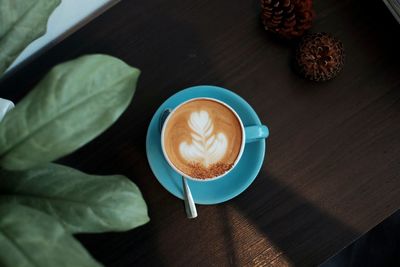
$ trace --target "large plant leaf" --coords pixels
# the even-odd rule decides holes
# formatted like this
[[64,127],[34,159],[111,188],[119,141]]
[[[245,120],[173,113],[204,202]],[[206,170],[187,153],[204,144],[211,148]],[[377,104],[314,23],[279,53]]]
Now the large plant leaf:
[[120,60],[106,55],[91,55],[82,57],[57,66],[11,111],[6,115],[0,125],[0,166],[7,169],[19,170],[28,168],[54,160],[77,149],[98,135],[111,125],[122,113],[129,104],[134,93],[136,84],[140,71],[129,66]]
[[0,203],[16,203],[29,206],[47,213],[58,219],[70,232],[95,232],[128,230],[148,222],[147,207],[138,188],[126,177],[117,175],[111,176],[99,176],[89,175],[65,166],[54,164],[44,166],[25,171],[0,171]]
[[101,265],[93,259],[81,245],[53,218],[43,213],[33,209],[19,205],[4,204],[0,206],[0,266],[5,267],[78,267],[97,267]]
[[45,33],[48,19],[53,10],[57,7],[61,0],[0,0],[0,76],[28,44]]

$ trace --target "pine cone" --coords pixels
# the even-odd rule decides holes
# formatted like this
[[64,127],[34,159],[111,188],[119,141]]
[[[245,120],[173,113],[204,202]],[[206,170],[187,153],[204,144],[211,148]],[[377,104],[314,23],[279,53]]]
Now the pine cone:
[[326,81],[336,77],[338,73],[342,70],[344,63],[344,58],[345,56],[343,46],[341,42],[330,34],[321,32],[319,33],[309,34],[303,37],[296,51],[296,67],[300,74],[309,80],[320,81]]
[[312,0],[261,0],[262,14],[262,20],[266,30],[277,34],[288,39],[299,37],[303,35],[305,31],[311,28],[314,15],[312,8]]

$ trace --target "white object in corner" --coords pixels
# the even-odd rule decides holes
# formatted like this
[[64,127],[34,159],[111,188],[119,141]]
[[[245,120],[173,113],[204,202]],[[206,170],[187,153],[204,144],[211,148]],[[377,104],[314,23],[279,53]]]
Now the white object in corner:
[[392,14],[398,22],[399,24],[400,22],[400,0],[383,0],[383,1]]
[[0,121],[1,121],[7,112],[14,108],[14,103],[6,99],[0,98]]
[[9,68],[7,71],[13,68],[32,55],[47,45],[55,41],[69,30],[75,26],[95,12],[114,0],[63,0],[51,15],[48,21],[48,25],[46,34],[36,40],[26,47]]

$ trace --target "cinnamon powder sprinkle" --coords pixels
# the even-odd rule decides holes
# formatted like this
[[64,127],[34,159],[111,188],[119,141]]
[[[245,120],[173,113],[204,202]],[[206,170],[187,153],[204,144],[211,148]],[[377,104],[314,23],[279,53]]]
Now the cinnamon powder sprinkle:
[[221,162],[217,163],[211,165],[206,168],[202,164],[195,162],[196,163],[191,163],[189,164],[191,171],[187,173],[192,177],[202,179],[207,179],[219,176],[230,170],[233,166],[233,164],[219,163]]

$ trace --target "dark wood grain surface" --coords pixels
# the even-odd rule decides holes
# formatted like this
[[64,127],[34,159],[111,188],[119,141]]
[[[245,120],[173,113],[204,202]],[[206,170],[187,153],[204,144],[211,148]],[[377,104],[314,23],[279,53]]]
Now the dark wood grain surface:
[[[151,223],[126,233],[82,235],[78,237],[96,259],[108,266],[248,266],[281,265],[311,266],[321,263],[380,222],[400,207],[400,40],[400,28],[381,1],[315,1],[316,18],[313,30],[330,32],[343,41],[347,56],[344,70],[336,79],[325,83],[314,83],[303,80],[291,70],[292,44],[280,41],[266,34],[259,21],[259,1],[218,1],[204,0],[182,1],[176,0],[132,1],[124,0],[49,51],[3,80],[0,85],[1,96],[18,102],[51,67],[58,63],[88,53],[104,53],[113,55],[143,70],[133,102],[117,123],[91,143],[60,161],[87,172],[99,174],[121,173],[131,178],[141,189],[148,204]],[[198,207],[199,217],[195,220],[186,220],[181,201],[171,195],[157,182],[148,165],[145,152],[145,139],[147,127],[154,112],[167,97],[184,88],[200,84],[212,84],[228,88],[244,97],[257,111],[262,121],[269,126],[271,133],[268,141],[266,161],[256,181],[240,196],[224,204]]]

